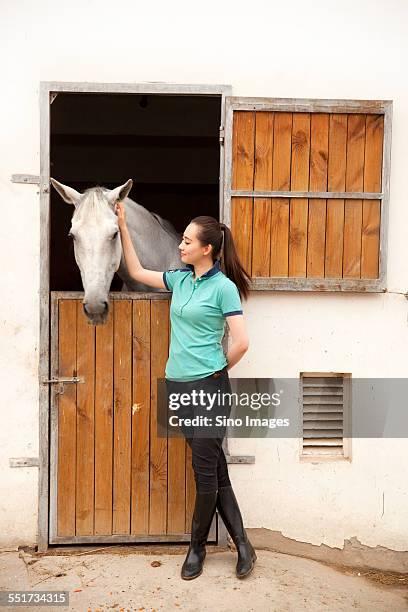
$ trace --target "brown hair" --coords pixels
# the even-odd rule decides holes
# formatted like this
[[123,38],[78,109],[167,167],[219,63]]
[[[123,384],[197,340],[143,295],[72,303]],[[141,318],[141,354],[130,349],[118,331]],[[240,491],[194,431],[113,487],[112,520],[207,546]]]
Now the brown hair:
[[208,216],[198,216],[190,221],[197,225],[199,229],[197,235],[198,239],[203,246],[210,244],[212,247],[212,253],[213,263],[217,258],[221,258],[221,263],[227,277],[231,279],[237,286],[241,298],[247,299],[249,291],[249,283],[250,277],[242,265],[239,259],[231,231],[224,223],[219,223],[214,217]]

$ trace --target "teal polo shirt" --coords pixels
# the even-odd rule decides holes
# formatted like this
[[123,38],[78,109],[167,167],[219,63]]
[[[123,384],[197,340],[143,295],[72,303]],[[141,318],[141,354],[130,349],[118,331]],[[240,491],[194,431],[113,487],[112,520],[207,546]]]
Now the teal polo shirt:
[[234,315],[243,314],[242,306],[237,286],[220,270],[220,263],[218,259],[212,268],[200,277],[194,280],[194,266],[190,264],[183,268],[163,272],[163,280],[166,287],[172,294],[170,312],[171,332],[169,357],[166,364],[165,377],[170,380],[189,381],[205,377],[225,367],[228,363],[221,343],[224,332],[225,317]]

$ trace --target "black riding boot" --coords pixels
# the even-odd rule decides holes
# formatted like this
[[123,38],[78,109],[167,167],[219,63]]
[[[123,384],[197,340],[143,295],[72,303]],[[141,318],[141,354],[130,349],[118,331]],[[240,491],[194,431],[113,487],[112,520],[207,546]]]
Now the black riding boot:
[[245,531],[241,514],[234,492],[231,486],[218,488],[217,507],[227,529],[235,544],[238,554],[238,559],[236,569],[236,574],[238,578],[243,578],[251,573],[257,558],[255,551],[250,542]]
[[181,577],[186,580],[194,579],[202,573],[204,560],[206,555],[206,549],[205,547],[212,520],[215,510],[217,498],[217,491],[209,493],[196,493],[196,499],[192,522],[190,546],[181,571]]

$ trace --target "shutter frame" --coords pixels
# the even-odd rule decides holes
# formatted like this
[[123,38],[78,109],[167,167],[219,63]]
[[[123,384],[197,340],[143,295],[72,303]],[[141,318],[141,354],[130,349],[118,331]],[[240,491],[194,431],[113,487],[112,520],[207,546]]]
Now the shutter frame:
[[343,373],[301,372],[299,382],[300,421],[301,425],[300,438],[300,459],[308,461],[335,460],[351,460],[351,373]]
[[[266,198],[288,198],[292,201],[305,202],[310,210],[310,200],[317,202],[322,199],[345,201],[345,206],[350,201],[349,210],[353,224],[354,202],[361,201],[361,208],[368,224],[371,211],[376,209],[379,225],[378,247],[375,251],[378,261],[378,277],[340,277],[289,275],[279,276],[253,276],[251,282],[251,290],[335,291],[386,292],[387,246],[391,144],[392,100],[348,100],[269,98],[251,98],[226,96],[224,199],[221,215],[222,221],[233,230],[234,220],[233,202],[237,202],[241,209],[238,213],[240,221],[240,232],[236,232],[234,236],[242,245],[241,261],[252,275],[252,256],[257,244],[252,237],[257,233],[258,227],[254,228],[253,211],[256,202],[259,210],[261,226],[265,213],[262,206]],[[234,115],[237,111],[283,113],[303,113],[352,114],[383,115],[384,124],[382,146],[381,191],[370,190],[306,191],[293,192],[272,190],[249,189],[233,189],[233,139]],[[359,255],[359,266],[364,266],[364,252]],[[371,233],[362,229],[361,233],[363,238]],[[372,257],[372,246],[368,245],[367,251]],[[367,202],[380,202],[377,208]],[[246,233],[241,231],[242,219]],[[255,166],[256,151],[253,158]]]

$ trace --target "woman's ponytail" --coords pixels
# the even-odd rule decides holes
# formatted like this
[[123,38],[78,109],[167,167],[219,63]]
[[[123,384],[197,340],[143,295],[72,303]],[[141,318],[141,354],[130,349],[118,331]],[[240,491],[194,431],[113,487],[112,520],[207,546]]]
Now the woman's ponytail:
[[239,259],[231,231],[224,223],[219,223],[223,234],[222,257],[222,263],[225,269],[226,276],[232,280],[237,286],[241,297],[245,299],[247,298],[249,291],[249,285],[250,277],[242,265]]
[[208,216],[198,216],[190,221],[199,227],[198,234],[198,238],[203,245],[211,244],[213,248],[212,255],[214,260],[220,257],[221,261],[221,267],[228,278],[230,278],[236,285],[242,299],[248,298],[250,277],[243,267],[239,259],[232,234],[229,228],[223,223],[219,223],[214,217]]

